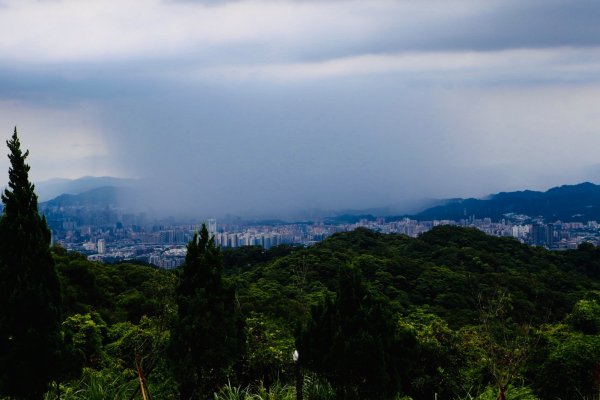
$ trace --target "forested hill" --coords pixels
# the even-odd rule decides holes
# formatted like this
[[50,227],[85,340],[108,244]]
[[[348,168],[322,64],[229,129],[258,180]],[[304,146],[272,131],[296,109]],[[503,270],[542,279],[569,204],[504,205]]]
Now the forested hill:
[[239,259],[226,266],[226,270],[234,275],[241,286],[240,292],[245,300],[242,305],[248,312],[259,309],[292,321],[299,315],[307,316],[310,310],[309,304],[316,304],[328,294],[333,295],[337,282],[339,268],[352,264],[361,270],[365,280],[376,291],[390,300],[398,312],[405,313],[415,307],[427,305],[431,311],[447,320],[453,326],[461,326],[476,322],[479,298],[502,289],[512,294],[515,316],[523,319],[556,320],[563,318],[577,300],[583,298],[589,290],[600,289],[600,251],[592,246],[585,246],[578,251],[554,252],[522,244],[514,239],[491,237],[475,229],[467,229],[450,226],[440,226],[415,239],[400,235],[379,234],[366,229],[358,229],[352,232],[337,234],[314,246],[258,265],[248,272],[235,274],[241,268],[247,269],[252,260]]
[[[153,398],[176,398],[178,394],[178,371],[184,367],[183,377],[190,376],[180,358],[172,356],[173,345],[186,318],[193,318],[194,331],[211,332],[202,345],[220,364],[211,364],[210,358],[201,357],[197,361],[224,374],[210,377],[210,389],[220,393],[215,399],[233,398],[236,386],[261,389],[263,398],[292,398],[294,373],[291,354],[297,348],[302,355],[307,399],[385,399],[406,395],[413,399],[458,398],[496,399],[499,386],[528,400],[559,397],[565,399],[594,395],[598,381],[590,372],[600,367],[600,249],[587,244],[574,251],[554,252],[522,244],[510,238],[490,237],[477,230],[442,225],[415,239],[400,235],[386,235],[363,229],[337,234],[310,248],[280,246],[267,251],[255,246],[223,251],[223,292],[213,299],[224,299],[235,290],[235,304],[243,322],[243,331],[244,343],[236,352],[219,355],[223,349],[210,347],[211,338],[227,337],[222,319],[211,324],[211,302],[202,300],[211,295],[203,288],[191,292],[198,296],[197,302],[187,303],[181,284],[190,270],[165,271],[146,266],[126,264],[108,265],[90,262],[78,255],[56,248],[54,254],[63,290],[65,338],[71,338],[78,365],[85,367],[83,377],[73,372],[63,389],[65,393],[83,393],[91,386],[106,384],[128,399],[136,388],[135,355],[141,356]],[[186,317],[180,304],[194,304],[206,310]],[[277,395],[266,392],[280,390]]]
[[546,192],[530,191],[504,192],[493,195],[486,199],[458,199],[448,200],[445,204],[430,208],[416,215],[415,218],[423,220],[444,219],[457,220],[470,217],[474,215],[478,218],[489,217],[495,220],[500,220],[506,213],[522,214],[534,217],[541,216],[548,221],[587,221],[600,219],[600,186],[587,182],[575,185],[566,185],[550,189]]
[[[524,317],[535,316],[539,312],[539,318],[561,319],[577,300],[585,297],[590,290],[600,290],[600,250],[588,244],[575,251],[552,252],[540,247],[524,245],[513,239],[489,236],[475,229],[441,225],[415,239],[402,235],[381,234],[361,228],[351,232],[337,234],[314,246],[307,248],[281,246],[265,251],[259,247],[246,247],[224,251],[224,270],[229,279],[236,282],[242,309],[248,314],[256,311],[295,322],[308,316],[311,305],[316,305],[328,295],[334,296],[339,269],[349,265],[356,265],[372,289],[389,299],[398,312],[405,313],[412,308],[425,305],[455,326],[473,323],[476,318],[478,297],[499,290],[511,292],[518,313]],[[59,270],[67,287],[65,301],[69,302],[69,312],[82,312],[92,308],[102,311],[106,319],[115,321],[126,315],[142,315],[144,310],[152,310],[153,294],[158,286],[173,285],[173,273],[139,265],[121,264],[110,266],[90,262],[75,254],[69,255],[57,256]],[[549,315],[542,309],[551,310]]]

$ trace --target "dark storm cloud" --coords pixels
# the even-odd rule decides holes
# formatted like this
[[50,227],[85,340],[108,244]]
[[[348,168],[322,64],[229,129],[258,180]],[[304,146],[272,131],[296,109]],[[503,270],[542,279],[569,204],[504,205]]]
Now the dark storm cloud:
[[[306,61],[316,61],[359,54],[392,53],[411,51],[454,51],[467,50],[484,51],[523,48],[544,48],[562,46],[585,47],[600,45],[600,2],[587,0],[579,1],[534,0],[529,1],[450,2],[436,1],[408,2],[395,2],[394,13],[375,12],[378,8],[377,2],[362,8],[366,20],[377,19],[380,24],[359,40],[340,40],[333,35],[324,37],[315,46],[298,46],[285,55],[288,61],[296,61],[300,58]],[[347,6],[352,7],[352,2]]]
[[580,1],[532,0],[534,1],[515,1],[481,2],[484,6],[479,8],[476,13],[446,20],[441,26],[425,27],[420,43],[416,41],[417,49],[430,48],[438,50],[444,49],[455,50],[465,49],[480,50],[495,50],[517,48],[538,48],[562,46],[597,46],[600,42],[600,27],[597,23],[600,13],[600,3],[586,0]]

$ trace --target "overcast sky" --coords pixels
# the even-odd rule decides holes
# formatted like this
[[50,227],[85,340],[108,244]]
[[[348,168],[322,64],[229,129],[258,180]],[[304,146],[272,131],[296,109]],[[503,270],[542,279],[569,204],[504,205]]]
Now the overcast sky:
[[[584,181],[600,182],[600,1],[513,0],[274,1],[42,0],[0,1],[0,122],[6,139],[17,125],[24,146],[29,148],[33,180],[105,175],[141,178],[149,188],[144,205],[205,215],[240,214],[279,214],[302,209],[368,208],[399,203],[410,199],[479,196],[498,191],[536,189]],[[7,171],[7,160],[1,159],[0,168]]]

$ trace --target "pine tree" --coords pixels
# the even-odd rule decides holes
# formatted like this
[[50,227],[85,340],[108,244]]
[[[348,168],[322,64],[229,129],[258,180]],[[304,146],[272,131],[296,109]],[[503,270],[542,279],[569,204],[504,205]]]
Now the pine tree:
[[45,219],[39,215],[34,185],[29,181],[28,173],[30,168],[24,161],[30,152],[22,153],[16,127],[13,136],[7,143],[10,153],[9,183],[1,197],[4,207],[0,222],[0,394],[20,399],[41,399],[58,367],[60,347],[61,295],[59,282],[49,247],[51,238]]
[[223,281],[223,265],[221,252],[215,245],[203,223],[199,236],[197,233],[188,244],[186,258],[176,295],[178,310],[178,318],[172,330],[171,355],[173,369],[180,383],[180,399],[195,399],[212,398],[212,393],[231,376],[235,363],[241,358],[244,344],[243,329],[243,321],[236,303],[234,290]]

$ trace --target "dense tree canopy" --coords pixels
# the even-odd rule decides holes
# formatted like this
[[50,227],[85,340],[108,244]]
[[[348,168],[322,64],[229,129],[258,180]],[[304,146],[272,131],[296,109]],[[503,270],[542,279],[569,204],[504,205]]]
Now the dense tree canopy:
[[190,244],[185,265],[177,271],[167,271],[141,265],[96,263],[57,247],[53,251],[64,299],[63,336],[71,369],[61,388],[62,399],[81,399],[102,386],[106,398],[128,399],[140,388],[136,360],[140,360],[143,373],[153,398],[169,399],[199,397],[237,398],[248,390],[261,398],[290,398],[294,392],[292,350],[297,347],[304,372],[305,399],[362,398],[390,398],[406,396],[416,400],[438,398],[457,399],[461,398],[496,399],[502,390],[508,399],[562,398],[571,399],[596,396],[600,373],[600,316],[600,249],[588,245],[572,251],[556,252],[530,247],[511,239],[490,237],[476,230],[441,226],[415,239],[400,235],[383,235],[364,229],[335,235],[310,248],[288,247],[269,250],[254,248],[228,250],[224,258],[203,229]]

